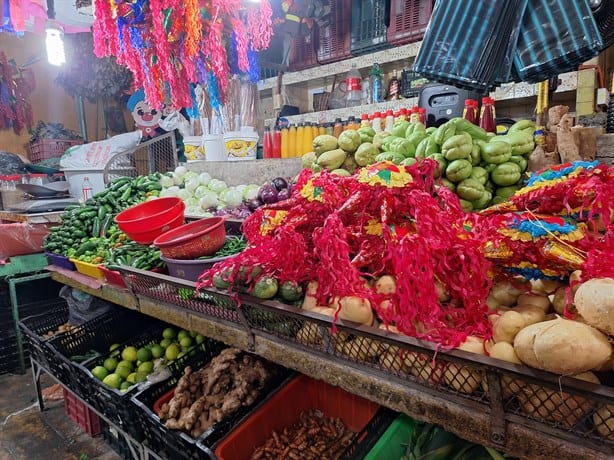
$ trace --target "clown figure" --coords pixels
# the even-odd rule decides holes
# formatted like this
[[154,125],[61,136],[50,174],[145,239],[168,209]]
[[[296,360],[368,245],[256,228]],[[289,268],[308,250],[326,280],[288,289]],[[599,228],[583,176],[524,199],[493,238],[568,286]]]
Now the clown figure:
[[164,114],[164,106],[161,110],[157,110],[151,107],[145,99],[143,89],[139,89],[130,96],[127,103],[128,108],[131,112],[137,128],[141,130],[143,134],[143,139],[146,140],[154,137],[165,132],[160,126],[159,123]]

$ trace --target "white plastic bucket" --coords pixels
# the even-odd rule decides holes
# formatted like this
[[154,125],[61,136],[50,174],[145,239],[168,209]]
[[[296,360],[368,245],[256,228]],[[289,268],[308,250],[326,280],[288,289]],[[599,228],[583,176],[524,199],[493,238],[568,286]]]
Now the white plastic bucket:
[[201,136],[187,136],[183,138],[185,153],[187,160],[201,160],[205,158],[205,155],[203,145],[203,140]]
[[93,187],[91,192],[92,196],[97,193],[104,191],[105,187],[103,176],[103,169],[91,169],[87,170],[73,169],[63,169],[67,181],[69,186],[70,195],[78,199],[84,199],[82,192],[83,183],[86,176]]
[[227,161],[228,158],[225,149],[224,140],[221,135],[203,135],[203,147],[206,161]]
[[256,131],[251,127],[243,127],[241,131],[235,131],[224,133],[224,140],[227,156],[229,161],[246,160],[255,160],[257,157],[257,146],[259,137]]

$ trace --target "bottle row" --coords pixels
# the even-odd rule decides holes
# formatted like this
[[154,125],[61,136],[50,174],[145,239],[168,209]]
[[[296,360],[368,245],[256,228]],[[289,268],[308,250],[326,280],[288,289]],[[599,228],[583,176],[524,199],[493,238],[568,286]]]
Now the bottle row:
[[[384,131],[391,132],[395,123],[399,120],[405,120],[426,125],[426,108],[415,106],[410,109],[402,108],[397,112],[390,110],[383,112],[378,111],[371,114],[364,114],[358,119],[354,116],[349,116],[347,120],[336,118],[334,122],[317,123],[311,122],[306,122],[295,124],[282,123],[278,121],[273,129],[267,126],[264,133],[263,144],[263,158],[292,158],[299,157],[313,150],[312,145],[313,141],[318,135],[327,134],[337,137],[345,130],[357,130],[362,127],[371,127],[376,133]],[[496,119],[494,101],[491,97],[483,97],[481,107],[476,99],[465,99],[463,117],[489,132],[496,133]]]

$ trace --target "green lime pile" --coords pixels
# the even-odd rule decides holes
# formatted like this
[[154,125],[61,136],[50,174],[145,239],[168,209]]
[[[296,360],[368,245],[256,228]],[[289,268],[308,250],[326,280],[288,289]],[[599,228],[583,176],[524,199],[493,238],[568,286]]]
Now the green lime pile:
[[192,331],[187,331],[182,329],[178,331],[170,326],[163,330],[159,343],[154,341],[139,348],[129,345],[123,348],[118,344],[111,345],[108,357],[100,364],[91,369],[92,375],[110,388],[124,391],[141,382],[146,380],[148,375],[161,368],[166,366],[175,360],[183,356],[195,346],[203,343],[205,339],[202,335]]

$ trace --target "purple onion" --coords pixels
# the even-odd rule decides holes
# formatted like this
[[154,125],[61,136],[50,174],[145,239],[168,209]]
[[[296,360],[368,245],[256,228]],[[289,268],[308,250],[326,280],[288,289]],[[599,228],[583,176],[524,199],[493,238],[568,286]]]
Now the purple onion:
[[254,211],[258,208],[263,205],[263,202],[257,198],[250,200],[247,204],[248,209],[253,212]]
[[278,192],[277,199],[279,201],[281,201],[289,199],[291,195],[290,191],[288,188],[284,188]]
[[271,182],[275,188],[279,191],[280,191],[287,188],[288,187],[288,183],[287,182],[284,178],[280,177],[275,177]]
[[271,204],[277,202],[278,190],[271,184],[264,184],[260,190],[259,197],[262,202],[266,204]]

